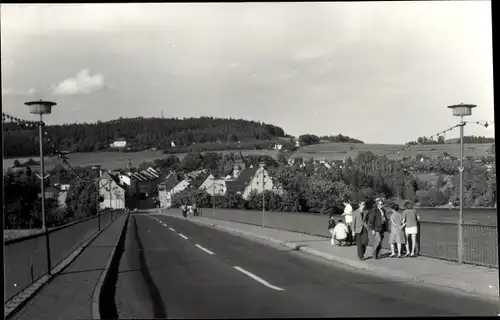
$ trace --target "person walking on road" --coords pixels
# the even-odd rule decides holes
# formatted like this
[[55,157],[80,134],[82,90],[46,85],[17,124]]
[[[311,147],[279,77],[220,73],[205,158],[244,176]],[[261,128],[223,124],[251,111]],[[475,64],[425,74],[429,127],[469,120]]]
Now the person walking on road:
[[366,251],[366,247],[369,241],[368,236],[367,224],[365,222],[365,218],[366,218],[364,210],[365,208],[365,202],[360,202],[358,209],[354,210],[352,216],[352,222],[353,230],[355,234],[355,239],[357,248],[358,260],[364,260],[364,256]]
[[194,216],[198,216],[198,214],[197,207],[195,202],[193,202],[192,206],[193,214]]
[[349,235],[349,231],[347,226],[342,220],[338,220],[338,221],[333,230],[333,231],[332,235],[334,240],[332,245],[336,245],[345,246],[349,244],[348,239]]
[[[411,255],[409,256],[414,257],[417,253],[417,242],[418,226],[418,222],[420,219],[416,211],[411,203],[406,203],[406,208],[403,213],[403,218],[405,222],[406,247],[406,256]],[[410,239],[411,241],[411,252],[410,249]]]
[[349,204],[349,199],[345,199],[344,203],[344,211],[342,215],[343,216],[345,220],[345,225],[346,223],[349,232],[348,237],[348,241],[349,245],[351,245],[355,234],[353,230],[352,223],[352,215],[353,209],[350,203]]
[[375,239],[374,238],[373,251],[373,259],[380,259],[380,254],[381,250],[382,242],[384,238],[385,232],[387,232],[387,216],[381,200],[377,199],[376,205],[376,209],[370,213],[369,224]]
[[187,207],[185,203],[184,202],[181,206],[181,210],[184,217],[187,218]]
[[391,226],[389,242],[391,246],[391,258],[395,256],[395,247],[397,246],[398,255],[396,256],[401,259],[401,254],[402,244],[405,244],[405,234],[404,232],[405,224],[403,216],[399,210],[399,205],[394,204],[392,213],[390,218]]
[[332,235],[331,240],[331,244],[333,247],[334,243],[334,230],[336,223],[335,225],[334,216],[332,215],[330,215],[330,217],[328,221],[328,229],[331,235]]

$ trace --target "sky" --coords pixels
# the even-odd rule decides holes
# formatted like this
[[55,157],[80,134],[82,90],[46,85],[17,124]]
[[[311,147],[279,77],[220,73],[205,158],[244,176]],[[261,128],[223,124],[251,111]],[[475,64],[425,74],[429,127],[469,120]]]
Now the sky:
[[[344,134],[370,143],[401,144],[422,136],[430,136],[460,122],[446,106],[463,102],[477,105],[468,121],[492,121],[494,117],[491,6],[491,1],[406,1],[400,2],[250,3],[206,3],[1,5],[1,56],[3,112],[28,120],[35,120],[23,102],[42,99],[56,102],[53,113],[45,117],[47,124],[106,121],[122,117],[161,117],[192,117],[207,116],[240,118],[274,124],[295,136],[306,133],[321,135]],[[465,135],[494,136],[494,128],[468,124]],[[446,138],[458,137],[458,129],[448,134]]]

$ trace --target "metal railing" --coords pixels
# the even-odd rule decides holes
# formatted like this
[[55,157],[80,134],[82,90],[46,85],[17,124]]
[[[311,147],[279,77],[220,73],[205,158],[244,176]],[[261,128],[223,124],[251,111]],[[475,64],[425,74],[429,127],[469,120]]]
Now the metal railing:
[[[253,210],[223,209],[217,208],[206,217],[268,227],[283,230],[298,232],[327,237],[331,236],[327,229],[328,216],[315,213],[281,212],[267,211],[264,222],[262,218],[262,212]],[[464,263],[498,268],[498,247],[497,226],[472,223],[477,220],[477,212],[492,214],[493,210],[489,209],[480,210],[472,209],[471,213],[474,218],[467,219],[468,208],[465,211],[464,238]],[[418,251],[419,255],[451,261],[458,261],[458,221],[454,223],[450,222],[428,221],[419,221],[419,233],[417,239]],[[383,248],[389,249],[389,234],[386,234],[382,243]],[[451,220],[448,216],[441,215],[440,219]],[[427,218],[431,216],[427,213],[422,215]],[[427,207],[421,211],[428,211]],[[455,212],[449,210],[451,215]],[[165,209],[169,210],[179,210],[177,209]],[[370,234],[370,245],[372,240]]]
[[[5,291],[4,302],[7,301],[43,276],[47,273],[47,255],[45,239],[45,233],[41,232],[36,234],[5,241],[5,271],[4,275]],[[53,268],[62,261],[87,240],[98,232],[97,216],[93,216],[58,227],[49,229],[51,259]],[[100,216],[101,228],[117,218],[121,215],[122,210],[103,211]]]

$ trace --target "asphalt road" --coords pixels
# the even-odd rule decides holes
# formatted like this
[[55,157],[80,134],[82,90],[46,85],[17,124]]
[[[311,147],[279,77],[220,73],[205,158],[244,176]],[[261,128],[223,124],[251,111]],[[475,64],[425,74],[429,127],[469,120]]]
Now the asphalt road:
[[497,306],[495,302],[459,294],[455,295],[419,286],[383,279],[295,251],[254,241],[190,222],[164,216],[139,214],[131,216],[126,236],[125,249],[121,258],[115,297],[116,307],[120,318],[230,318],[309,317],[344,317],[367,316],[373,317],[408,316],[467,316],[496,315]]

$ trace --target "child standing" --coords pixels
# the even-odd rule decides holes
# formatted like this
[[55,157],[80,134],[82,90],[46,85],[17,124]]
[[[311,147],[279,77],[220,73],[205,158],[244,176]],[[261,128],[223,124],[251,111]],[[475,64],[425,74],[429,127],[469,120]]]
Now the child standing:
[[405,222],[403,216],[399,210],[399,206],[395,203],[393,207],[393,212],[390,218],[391,224],[391,228],[389,242],[391,246],[391,253],[390,257],[395,257],[395,246],[397,246],[398,256],[396,257],[401,258],[402,245],[406,243],[405,235],[404,230],[405,226]]

